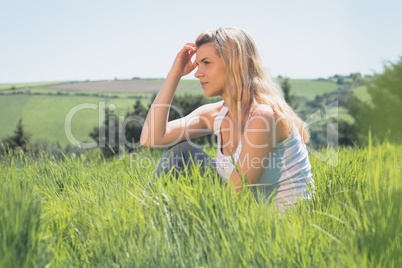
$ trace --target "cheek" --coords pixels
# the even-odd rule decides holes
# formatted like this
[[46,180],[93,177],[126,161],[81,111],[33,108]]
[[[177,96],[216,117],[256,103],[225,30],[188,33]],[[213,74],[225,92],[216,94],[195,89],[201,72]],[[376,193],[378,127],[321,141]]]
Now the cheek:
[[225,80],[226,78],[226,69],[222,66],[223,67],[219,68],[219,75],[222,80]]
[[222,72],[220,75],[220,80],[222,85],[225,83],[226,79],[226,72]]

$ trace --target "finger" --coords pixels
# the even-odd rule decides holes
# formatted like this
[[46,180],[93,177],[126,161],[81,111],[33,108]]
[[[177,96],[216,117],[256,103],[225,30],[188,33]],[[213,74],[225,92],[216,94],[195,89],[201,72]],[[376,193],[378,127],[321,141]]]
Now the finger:
[[186,43],[184,47],[191,47],[196,49],[196,44],[194,43]]
[[188,50],[187,50],[189,54],[193,55],[196,54],[197,50],[198,49],[190,49]]
[[184,49],[188,51],[190,51],[188,50],[196,52],[197,50],[197,48],[195,46],[185,45]]
[[184,53],[186,55],[191,56],[195,55],[197,50],[193,48],[189,47],[186,47],[182,49],[181,53]]

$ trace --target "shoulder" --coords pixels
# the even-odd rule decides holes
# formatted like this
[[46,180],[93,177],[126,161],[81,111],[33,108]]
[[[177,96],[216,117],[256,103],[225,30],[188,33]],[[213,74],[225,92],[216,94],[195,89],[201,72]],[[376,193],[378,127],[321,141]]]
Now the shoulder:
[[274,117],[274,112],[271,106],[267,104],[257,104],[259,105],[255,105],[251,112],[251,117],[256,116],[263,116],[268,118],[269,117]]
[[223,101],[219,101],[219,102],[212,103],[208,103],[198,107],[198,108],[193,111],[197,113],[197,114],[210,115],[214,115],[212,114],[218,113],[223,106]]
[[275,121],[275,115],[273,109],[267,104],[259,104],[255,106],[254,106],[252,110],[250,113],[249,123],[249,127],[256,128],[266,128],[268,123],[269,125]]
[[273,110],[269,105],[263,104],[255,105],[250,112],[250,116],[245,125],[244,132],[246,142],[254,145],[258,145],[267,144],[268,140],[271,139],[272,131],[274,127],[275,118]]
[[224,103],[223,100],[222,101],[211,103],[205,104],[201,106],[198,108],[200,112],[206,115],[212,117],[210,118],[215,118],[217,113],[222,109]]
[[[246,131],[251,132],[257,132],[254,134],[256,137],[261,136],[265,136],[265,138],[272,138],[276,143],[287,138],[289,135],[289,131],[284,124],[280,124],[276,117],[274,112],[271,106],[267,104],[260,104],[256,105],[251,113],[249,121],[246,127]],[[263,140],[265,139],[263,137],[260,138]]]

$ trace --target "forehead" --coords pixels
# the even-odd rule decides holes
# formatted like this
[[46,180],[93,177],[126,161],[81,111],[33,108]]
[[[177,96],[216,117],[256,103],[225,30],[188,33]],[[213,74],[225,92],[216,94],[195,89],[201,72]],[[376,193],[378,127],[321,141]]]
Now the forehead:
[[198,48],[197,50],[196,57],[197,61],[200,60],[201,60],[206,57],[215,58],[213,57],[218,57],[217,53],[216,52],[215,45],[212,43],[206,43]]

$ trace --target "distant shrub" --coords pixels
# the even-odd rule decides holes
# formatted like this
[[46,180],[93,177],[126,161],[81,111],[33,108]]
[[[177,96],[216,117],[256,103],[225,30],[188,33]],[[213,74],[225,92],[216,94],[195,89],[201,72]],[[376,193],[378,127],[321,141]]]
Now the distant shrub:
[[14,150],[18,148],[19,148],[24,151],[27,150],[30,144],[30,140],[31,134],[26,132],[22,123],[22,118],[20,118],[17,124],[17,126],[15,130],[13,135],[9,136],[2,140],[2,142],[4,145],[6,151]]

